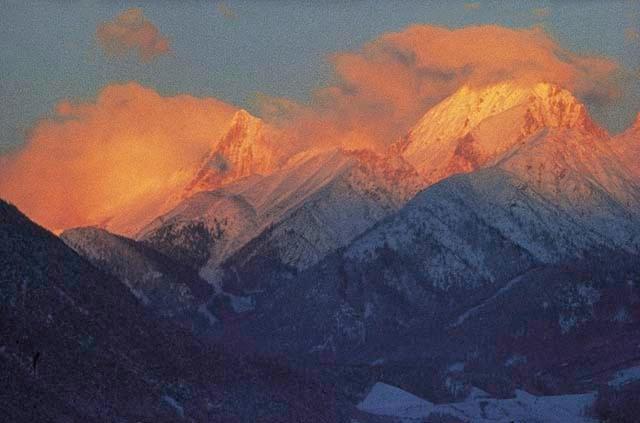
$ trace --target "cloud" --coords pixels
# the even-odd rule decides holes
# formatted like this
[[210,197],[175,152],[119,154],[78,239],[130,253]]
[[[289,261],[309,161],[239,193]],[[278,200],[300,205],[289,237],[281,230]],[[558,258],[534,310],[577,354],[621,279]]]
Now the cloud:
[[473,2],[471,3],[465,3],[464,5],[464,9],[467,10],[478,10],[481,6],[482,5],[478,2]]
[[32,130],[23,149],[11,155],[2,157],[0,172],[0,196],[14,203],[39,223],[53,230],[77,226],[102,224],[112,219],[110,229],[126,232],[136,224],[156,216],[173,192],[180,189],[186,182],[191,168],[221,136],[236,109],[227,104],[212,98],[198,98],[186,95],[163,97],[152,89],[133,83],[121,85],[109,85],[102,90],[94,101],[76,103],[68,100],[61,101],[56,107],[52,117],[40,120]]
[[536,8],[532,9],[532,11],[533,15],[539,18],[545,18],[550,16],[550,9],[547,7],[544,7],[540,8]]
[[624,32],[625,36],[625,40],[629,42],[633,42],[639,40],[640,40],[640,31],[634,28],[626,28]]
[[223,2],[219,2],[216,6],[217,11],[225,18],[228,19],[234,19],[238,16],[237,15],[233,9],[227,4]]
[[122,12],[112,21],[104,22],[97,27],[96,36],[99,45],[109,57],[123,58],[133,54],[141,61],[145,63],[153,61],[158,57],[167,54],[171,51],[169,39],[161,33],[153,23],[144,17],[142,8],[131,8]]
[[[481,86],[507,80],[529,83],[543,81],[557,84],[571,90],[584,99],[603,101],[615,95],[615,86],[609,80],[617,65],[612,61],[599,57],[579,55],[563,48],[540,28],[516,29],[497,26],[475,26],[456,29],[426,25],[413,25],[400,32],[385,33],[357,50],[334,54],[331,58],[335,73],[335,82],[315,92],[311,104],[295,106],[280,99],[263,102],[264,109],[278,112],[268,118],[303,131],[307,137],[314,137],[317,129],[324,138],[317,143],[327,143],[330,135],[342,138],[338,143],[355,142],[383,148],[405,133],[428,108],[464,85]],[[296,124],[286,123],[293,118]]]

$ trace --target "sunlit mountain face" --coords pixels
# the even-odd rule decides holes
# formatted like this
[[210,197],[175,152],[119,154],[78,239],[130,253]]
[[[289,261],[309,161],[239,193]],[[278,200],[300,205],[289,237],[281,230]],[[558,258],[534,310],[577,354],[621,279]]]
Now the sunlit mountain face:
[[[635,422],[640,414],[640,105],[639,3],[578,4],[494,3],[386,4],[364,1],[351,4],[295,2],[159,4],[5,4],[9,23],[0,34],[3,73],[0,129],[25,127],[19,136],[8,134],[0,152],[0,370],[0,421],[144,422],[494,422]],[[24,68],[54,53],[47,73]],[[62,36],[53,21],[79,23]],[[45,11],[56,18],[34,27]]]

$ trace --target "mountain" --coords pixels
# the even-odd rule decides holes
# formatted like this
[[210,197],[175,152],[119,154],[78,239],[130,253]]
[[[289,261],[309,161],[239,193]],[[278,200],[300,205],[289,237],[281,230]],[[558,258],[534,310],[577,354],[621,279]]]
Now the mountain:
[[253,233],[258,224],[256,212],[253,206],[246,200],[242,196],[224,191],[214,191],[212,192],[200,192],[183,201],[167,214],[155,219],[138,234],[137,238],[147,245],[186,265],[196,269],[200,268],[210,260],[217,261],[224,257],[240,243],[244,233]]
[[[411,166],[398,157],[382,157],[368,151],[341,151],[332,153],[321,161],[339,159],[341,163],[340,170],[318,188],[305,194],[294,206],[283,208],[286,212],[281,218],[272,220],[263,232],[243,247],[224,263],[226,268],[233,268],[234,277],[249,280],[257,278],[261,270],[263,261],[267,259],[278,266],[286,266],[295,269],[304,269],[310,267],[332,252],[344,246],[381,219],[399,208],[416,193],[420,185],[419,178]],[[323,170],[331,167],[327,164],[322,164]],[[250,272],[257,272],[254,277]],[[249,271],[246,276],[241,273]]]
[[[452,311],[472,306],[495,294],[532,269],[583,260],[587,257],[621,258],[626,254],[636,257],[640,251],[640,185],[630,180],[606,142],[574,130],[556,129],[534,134],[493,167],[449,178],[421,193],[398,213],[381,223],[351,244],[343,255],[342,274],[347,291],[368,292],[370,283],[390,290],[408,307],[427,314],[431,321],[445,321]],[[374,310],[385,296],[370,300]],[[407,312],[407,319],[416,317]]]
[[62,240],[76,252],[102,271],[122,281],[141,302],[163,317],[167,317],[189,324],[200,322],[205,329],[213,318],[205,307],[214,290],[189,267],[178,263],[139,242],[120,236],[112,234],[102,229],[90,227],[65,230],[61,235]]
[[165,320],[150,315],[123,283],[102,273],[70,249],[57,237],[31,222],[14,207],[0,200],[0,318],[3,323],[0,327],[0,400],[2,404],[0,411],[3,421],[22,422],[35,421],[87,422],[120,421],[124,422],[227,421],[307,421],[330,422],[343,420],[344,405],[331,389],[305,374],[292,371],[273,359],[265,360],[255,356],[244,356],[207,346]]
[[[224,185],[214,196],[200,196],[185,202],[141,231],[138,236],[165,253],[183,254],[183,250],[193,249],[189,262],[199,269],[207,262],[208,275],[224,261],[235,279],[256,279],[254,272],[265,266],[300,270],[315,264],[329,253],[345,245],[376,222],[408,201],[419,189],[451,175],[493,165],[528,136],[546,128],[572,128],[585,135],[604,138],[606,134],[591,121],[584,107],[567,91],[549,84],[538,84],[526,87],[513,83],[504,83],[480,89],[465,87],[427,112],[410,133],[384,157],[365,151],[304,151],[275,166],[274,151],[263,148],[268,142],[263,133],[265,125],[245,112],[238,112],[228,133],[205,162],[194,186],[209,190]],[[230,169],[245,169],[239,173],[222,173],[212,163],[225,156],[225,163],[235,163]]]
[[224,185],[252,175],[262,175],[271,173],[281,165],[284,159],[281,150],[274,144],[275,130],[265,124],[262,120],[251,115],[246,110],[239,110],[234,116],[227,131],[214,148],[203,160],[192,180],[185,189],[183,195],[184,199],[200,191],[212,191]]
[[88,224],[107,230],[112,233],[129,237],[133,237],[149,225],[153,218],[167,213],[179,204],[182,200],[202,191],[209,191],[251,175],[258,175],[272,172],[284,161],[286,148],[276,144],[281,138],[276,130],[258,118],[241,109],[234,113],[231,119],[223,125],[220,131],[223,135],[214,139],[210,151],[203,155],[199,162],[191,163],[177,170],[165,180],[151,187],[140,187],[142,193],[126,206],[113,210],[103,216],[94,216]]
[[254,279],[252,274],[243,275],[235,271],[258,271],[262,260],[269,260],[275,265],[302,269],[314,264],[331,252],[345,245],[380,219],[402,206],[420,188],[420,180],[415,171],[400,157],[383,157],[367,151],[330,150],[318,152],[306,152],[294,156],[279,170],[267,176],[249,178],[213,192],[200,193],[186,200],[168,214],[157,219],[138,236],[141,241],[173,257],[189,256],[188,262],[198,268],[207,262],[205,272],[210,280],[221,263],[236,281]]
[[472,171],[487,165],[530,135],[543,128],[571,128],[603,137],[607,134],[590,119],[585,107],[568,91],[547,83],[524,85],[513,82],[505,82],[482,88],[463,87],[428,111],[409,132],[406,136],[393,146],[393,150],[399,153],[424,176],[427,186],[454,174]]
[[[537,396],[587,392],[608,381],[616,372],[638,364],[637,340],[640,335],[640,182],[634,163],[638,125],[613,138],[593,123],[584,106],[570,92],[546,83],[524,86],[509,82],[483,88],[465,87],[427,112],[417,125],[385,155],[362,150],[320,149],[286,154],[272,147],[263,123],[243,112],[237,115],[229,132],[209,156],[180,204],[145,227],[132,241],[93,229],[62,235],[65,240],[93,263],[165,308],[202,311],[200,296],[171,298],[177,293],[195,291],[204,278],[216,294],[206,307],[216,325],[216,342],[230,352],[252,351],[261,356],[283,356],[300,372],[308,371],[335,388],[334,395],[355,404],[375,381],[391,384],[434,402],[458,402],[483,390],[498,401],[522,388]],[[471,403],[483,414],[483,399]]]
[[[637,336],[640,235],[640,184],[631,177],[607,140],[598,133],[580,128],[547,128],[530,135],[504,153],[493,166],[447,178],[421,192],[398,211],[385,218],[336,253],[300,274],[260,282],[269,289],[258,292],[245,291],[254,297],[255,309],[240,329],[265,349],[348,365],[379,364],[388,379],[415,386],[432,396],[453,394],[453,386],[477,378],[491,393],[520,384],[543,393],[565,393],[589,385],[587,380],[637,360],[637,346],[629,340]],[[454,377],[447,372],[457,359],[470,369]],[[562,349],[559,345],[576,346]]]

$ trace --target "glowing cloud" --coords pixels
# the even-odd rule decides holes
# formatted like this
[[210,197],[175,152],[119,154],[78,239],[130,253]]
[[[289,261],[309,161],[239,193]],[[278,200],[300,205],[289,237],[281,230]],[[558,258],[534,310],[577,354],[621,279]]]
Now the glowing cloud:
[[66,100],[59,103],[52,118],[39,121],[34,127],[24,148],[13,155],[3,157],[0,169],[0,196],[14,203],[39,223],[54,230],[77,226],[107,224],[110,229],[128,234],[147,219],[157,216],[158,211],[166,206],[172,192],[181,189],[190,175],[189,171],[221,136],[236,109],[229,105],[212,98],[197,98],[185,95],[163,97],[153,90],[133,83],[122,85],[109,85],[101,91],[94,102],[76,103]]
[[634,28],[626,28],[624,32],[626,41],[630,42],[634,42],[635,41],[640,40],[640,31]]
[[554,83],[570,90],[580,97],[592,101],[601,101],[615,96],[615,86],[611,77],[617,66],[614,62],[600,57],[578,55],[561,47],[540,28],[514,29],[497,26],[477,26],[455,29],[426,25],[414,25],[400,32],[386,33],[356,51],[337,53],[332,58],[336,83],[315,92],[313,104],[308,107],[295,106],[280,99],[265,102],[264,110],[274,112],[284,123],[293,116],[299,117],[298,128],[307,128],[306,135],[313,138],[317,129],[323,136],[319,142],[326,143],[328,132],[334,132],[344,140],[383,147],[402,135],[431,106],[464,85],[479,86],[510,80],[526,83],[545,82]]
[[227,4],[223,2],[221,2],[216,5],[217,12],[218,11],[224,18],[229,19],[235,19],[237,16],[234,10]]
[[96,36],[99,45],[107,55],[118,58],[122,58],[133,54],[143,62],[149,62],[170,52],[170,43],[168,38],[162,34],[154,24],[144,17],[142,9],[138,8],[132,8],[124,11],[112,21],[100,24],[97,29]]

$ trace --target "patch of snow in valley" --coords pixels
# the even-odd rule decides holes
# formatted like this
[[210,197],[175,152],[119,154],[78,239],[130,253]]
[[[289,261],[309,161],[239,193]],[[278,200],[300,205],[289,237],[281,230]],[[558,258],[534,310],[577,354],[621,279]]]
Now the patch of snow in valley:
[[401,389],[393,386],[378,382],[373,387],[365,399],[356,407],[361,410],[373,414],[390,416],[419,418],[428,415],[435,406],[434,404]]
[[596,422],[583,414],[586,410],[592,404],[595,398],[595,393],[551,396],[535,396],[521,390],[516,390],[516,398],[500,399],[489,398],[485,392],[475,388],[465,401],[455,403],[435,404],[396,387],[378,382],[363,401],[357,405],[358,409],[371,414],[398,418],[403,422],[423,421],[427,416],[440,414],[452,416],[464,421],[483,422],[516,422],[581,423]]

